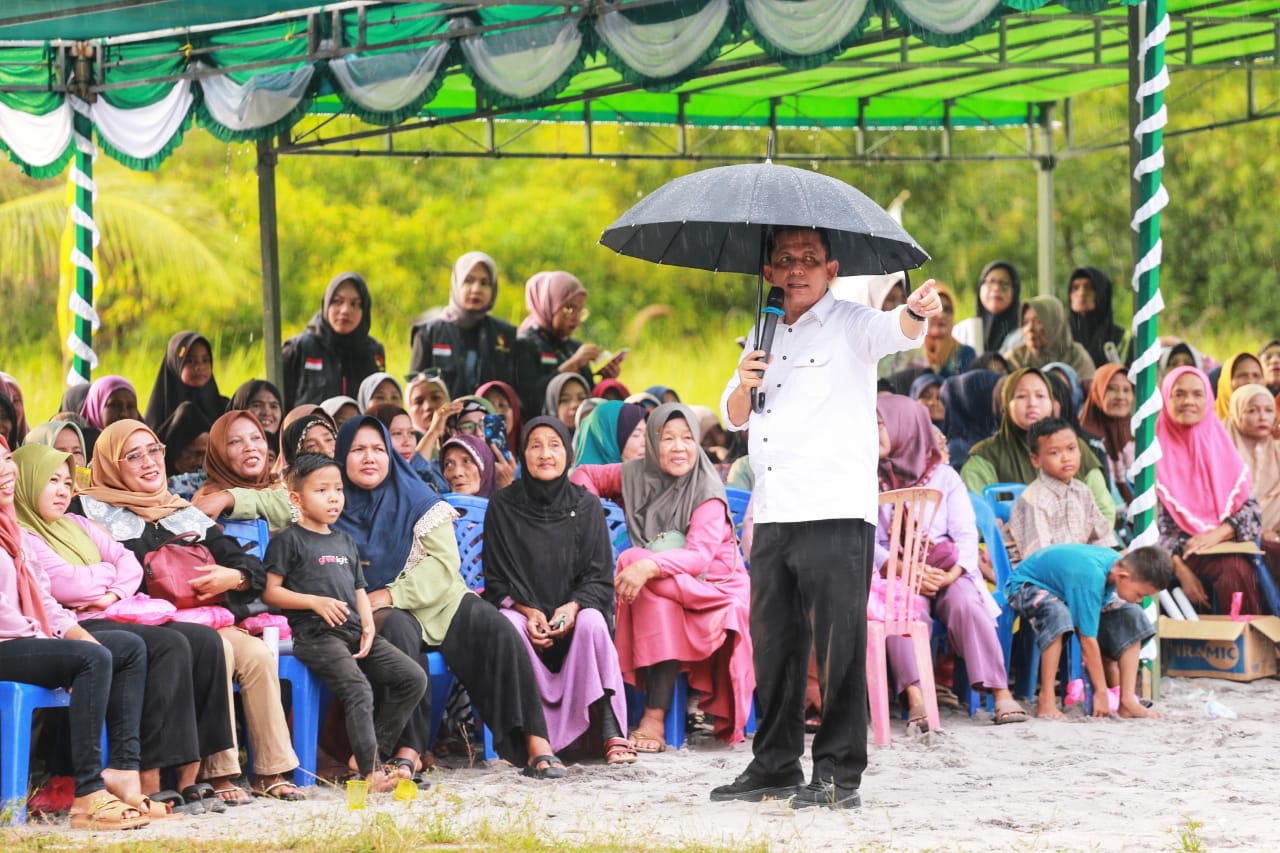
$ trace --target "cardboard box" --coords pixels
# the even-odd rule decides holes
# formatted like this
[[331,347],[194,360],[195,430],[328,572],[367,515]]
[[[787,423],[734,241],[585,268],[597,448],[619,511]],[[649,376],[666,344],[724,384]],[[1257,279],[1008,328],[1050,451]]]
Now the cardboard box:
[[1159,633],[1162,643],[1162,655],[1166,673],[1175,676],[1210,677],[1238,681],[1249,681],[1277,675],[1277,645],[1280,641],[1280,618],[1273,616],[1256,616],[1247,621],[1233,622],[1229,616],[1201,616],[1200,621],[1178,621],[1162,615],[1159,621]]

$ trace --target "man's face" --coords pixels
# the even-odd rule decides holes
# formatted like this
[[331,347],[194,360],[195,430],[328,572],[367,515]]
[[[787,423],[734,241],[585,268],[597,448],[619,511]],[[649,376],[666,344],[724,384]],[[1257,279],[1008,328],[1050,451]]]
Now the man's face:
[[764,277],[770,284],[785,289],[784,310],[787,322],[793,322],[822,298],[838,271],[838,261],[828,260],[826,250],[818,233],[811,229],[782,230],[776,234],[775,243],[770,260],[764,267]]

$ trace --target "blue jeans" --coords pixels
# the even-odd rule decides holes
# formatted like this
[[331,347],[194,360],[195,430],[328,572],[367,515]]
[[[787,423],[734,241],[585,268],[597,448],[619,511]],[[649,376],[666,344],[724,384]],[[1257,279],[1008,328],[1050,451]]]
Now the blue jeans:
[[49,688],[68,687],[71,691],[69,708],[70,746],[76,797],[87,796],[105,788],[101,775],[103,764],[100,734],[106,721],[110,764],[113,769],[139,770],[139,728],[146,674],[146,647],[142,640],[131,634],[119,631],[104,631],[96,637],[101,645],[81,640],[19,638],[0,642],[0,674],[3,678]]

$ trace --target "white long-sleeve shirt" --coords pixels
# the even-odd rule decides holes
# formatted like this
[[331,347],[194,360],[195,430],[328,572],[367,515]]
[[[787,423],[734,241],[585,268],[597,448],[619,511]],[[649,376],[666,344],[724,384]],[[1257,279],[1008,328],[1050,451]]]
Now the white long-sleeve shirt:
[[751,412],[746,424],[736,426],[728,419],[727,400],[740,383],[736,369],[721,398],[721,418],[732,432],[749,428],[749,455],[755,481],[753,492],[755,523],[793,522],[829,519],[862,519],[875,525],[878,511],[878,434],[875,403],[878,361],[886,355],[922,345],[924,332],[912,340],[902,333],[900,315],[906,306],[885,313],[860,304],[836,300],[829,291],[793,324],[778,322],[762,390],[766,396],[765,412]]

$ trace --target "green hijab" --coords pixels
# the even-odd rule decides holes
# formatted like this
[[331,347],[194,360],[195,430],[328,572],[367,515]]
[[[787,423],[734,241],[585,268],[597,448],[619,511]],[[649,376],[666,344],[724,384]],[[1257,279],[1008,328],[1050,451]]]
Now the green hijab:
[[[1001,422],[996,434],[974,445],[970,452],[970,457],[976,456],[985,459],[995,468],[997,482],[1021,483],[1030,484],[1039,474],[1031,461],[1027,430],[1015,425],[1009,413],[1018,382],[1027,374],[1034,374],[1044,382],[1050,401],[1054,399],[1052,384],[1043,371],[1035,368],[1022,368],[1013,372],[1004,383],[1001,392]],[[1081,460],[1074,478],[1083,481],[1089,472],[1100,469],[1101,465],[1093,451],[1084,440],[1078,437]]]
[[42,494],[55,472],[69,463],[70,455],[43,444],[27,444],[12,453],[18,468],[15,495],[15,509],[19,523],[22,527],[39,536],[60,556],[73,566],[85,566],[102,561],[101,553],[85,530],[65,515],[53,521],[46,521],[38,512],[37,505]]

